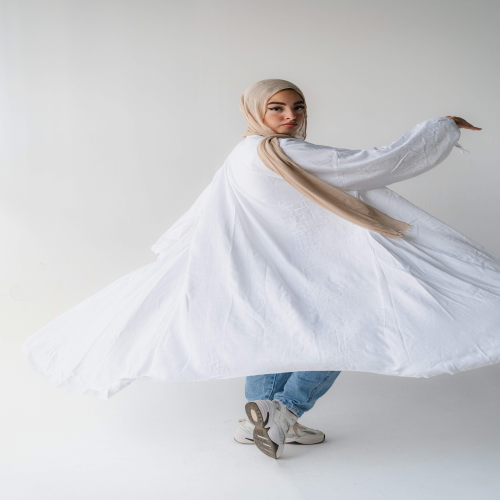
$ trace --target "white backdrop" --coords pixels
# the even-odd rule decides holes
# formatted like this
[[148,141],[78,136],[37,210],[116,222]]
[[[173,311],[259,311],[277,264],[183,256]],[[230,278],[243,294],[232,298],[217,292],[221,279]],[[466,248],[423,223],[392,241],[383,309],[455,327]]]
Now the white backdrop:
[[[143,463],[169,466],[171,460],[187,469],[192,450],[179,462],[179,453],[200,440],[188,436],[203,418],[195,401],[223,400],[212,420],[226,423],[220,439],[229,439],[244,404],[242,379],[196,384],[135,383],[108,402],[65,394],[31,373],[21,356],[21,342],[53,318],[126,273],[155,260],[149,247],[190,207],[240,138],[246,127],[237,107],[242,90],[261,78],[290,79],[304,91],[308,102],[308,142],[354,149],[386,145],[424,119],[447,115],[462,116],[484,131],[462,131],[461,144],[472,153],[464,156],[456,148],[445,163],[420,177],[392,186],[398,193],[500,256],[497,144],[500,130],[500,69],[498,62],[500,4],[496,1],[430,0],[331,1],[149,0],[0,0],[0,123],[1,137],[0,200],[0,379],[2,399],[0,464],[13,498],[34,498],[32,488],[38,488],[36,498],[89,498],[92,488],[81,471],[93,470],[105,498],[139,498],[125,464],[134,467],[134,453],[144,452]],[[483,430],[498,414],[498,366],[447,377],[413,381],[363,374],[342,374],[335,387],[312,412],[326,420],[333,407],[341,419],[354,404],[356,415],[371,415],[381,393],[387,401],[405,400],[411,416],[415,400],[427,401],[424,420],[439,406],[443,421],[483,407]],[[162,483],[143,498],[153,499],[184,487],[182,498],[234,498],[240,472],[246,477],[245,465],[237,468],[224,490],[202,497],[188,478]],[[167,419],[170,431],[163,437],[177,452],[163,456],[164,445],[153,454],[141,431],[132,444],[127,429],[154,429],[158,438]],[[361,463],[343,473],[360,479],[343,498],[366,498],[362,477],[373,483]],[[174,445],[171,432],[181,419],[171,410],[180,402],[192,413]],[[423,498],[422,481],[402,472],[401,489],[415,481],[417,498]],[[483,480],[482,498],[497,498],[500,485]],[[450,473],[471,474],[471,463],[446,462]],[[284,491],[287,498],[309,498],[299,483]],[[474,492],[472,480],[455,486],[455,498]],[[124,445],[123,453],[103,466],[102,457]],[[402,498],[379,483],[381,499]],[[379,411],[403,411],[401,406],[388,404]],[[444,393],[456,403],[438,406]],[[226,453],[215,448],[212,464]],[[498,434],[482,436],[489,443],[500,438]],[[215,442],[202,428],[209,449]],[[117,490],[119,477],[131,481]],[[389,463],[402,463],[398,451]],[[476,462],[478,474],[488,467]],[[277,476],[263,475],[273,485]],[[468,445],[484,446],[479,438]],[[437,481],[448,478],[443,470]],[[466,421],[454,421],[457,429]]]

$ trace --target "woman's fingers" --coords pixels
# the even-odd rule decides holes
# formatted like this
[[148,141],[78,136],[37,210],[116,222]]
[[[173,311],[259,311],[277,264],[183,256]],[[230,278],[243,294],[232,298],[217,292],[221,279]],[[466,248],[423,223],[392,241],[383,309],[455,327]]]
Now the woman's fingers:
[[451,116],[447,116],[445,117],[453,119],[459,128],[461,128],[473,130],[482,130],[482,128],[475,127],[464,119],[460,117]]
[[474,130],[481,130],[481,128],[476,127],[471,124],[464,119],[457,117],[458,120],[460,120],[459,125],[460,126],[461,124],[462,128],[464,128]]

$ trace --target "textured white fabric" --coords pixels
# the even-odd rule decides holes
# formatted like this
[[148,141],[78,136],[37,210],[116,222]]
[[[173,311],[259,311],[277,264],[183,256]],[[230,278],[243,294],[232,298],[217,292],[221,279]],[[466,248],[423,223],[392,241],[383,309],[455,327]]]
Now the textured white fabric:
[[24,343],[24,354],[34,370],[58,386],[79,394],[88,390],[105,399],[136,379],[167,380],[199,380],[304,370],[352,370],[402,376],[425,377],[471,369],[500,361],[500,259],[478,244],[417,207],[385,186],[422,174],[447,158],[459,138],[460,130],[450,118],[436,118],[420,123],[389,146],[364,150],[350,150],[314,145],[298,139],[279,139],[285,153],[310,173],[344,190],[384,212],[413,226],[402,240],[390,240],[344,220],[310,201],[262,163],[255,152],[260,136],[250,136],[239,143],[188,212],[153,246],[159,260],[128,274],[48,324]]

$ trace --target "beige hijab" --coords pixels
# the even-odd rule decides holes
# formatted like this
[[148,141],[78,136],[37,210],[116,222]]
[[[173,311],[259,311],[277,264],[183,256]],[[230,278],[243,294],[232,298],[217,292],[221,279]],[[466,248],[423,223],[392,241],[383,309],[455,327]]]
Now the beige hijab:
[[285,134],[277,134],[263,122],[268,100],[277,92],[287,89],[293,89],[305,99],[301,90],[291,82],[277,79],[270,79],[260,81],[249,87],[241,96],[240,109],[249,126],[243,136],[260,135],[265,137],[258,142],[257,150],[259,157],[268,168],[279,174],[291,185],[312,201],[322,207],[352,223],[390,238],[402,238],[404,234],[411,226],[404,222],[392,218],[360,200],[321,180],[304,170],[287,156],[280,146],[278,137],[287,138],[293,137],[304,140],[306,136],[307,120],[307,111],[300,127],[293,135]]

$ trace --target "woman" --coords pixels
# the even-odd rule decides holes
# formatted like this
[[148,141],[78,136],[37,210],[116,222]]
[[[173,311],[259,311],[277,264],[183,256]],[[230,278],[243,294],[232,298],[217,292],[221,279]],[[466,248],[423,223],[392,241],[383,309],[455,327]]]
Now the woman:
[[159,260],[121,278],[50,323],[24,343],[24,354],[34,370],[60,387],[80,394],[88,390],[105,399],[138,378],[154,380],[196,380],[248,376],[246,409],[252,434],[260,451],[277,458],[298,427],[296,421],[333,382],[341,369],[405,376],[425,377],[471,369],[500,361],[500,259],[476,243],[389,190],[386,185],[419,175],[441,163],[458,143],[460,128],[479,129],[454,116],[423,121],[389,146],[364,150],[348,150],[305,143],[307,121],[305,96],[294,84],[281,80],[263,80],[245,90],[240,107],[249,125],[247,133],[188,212],[181,217],[153,247]]

